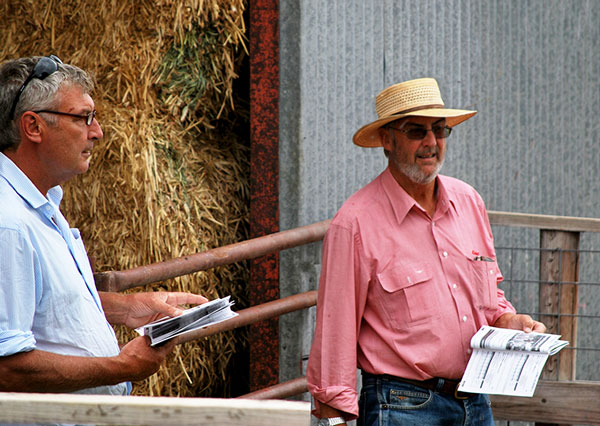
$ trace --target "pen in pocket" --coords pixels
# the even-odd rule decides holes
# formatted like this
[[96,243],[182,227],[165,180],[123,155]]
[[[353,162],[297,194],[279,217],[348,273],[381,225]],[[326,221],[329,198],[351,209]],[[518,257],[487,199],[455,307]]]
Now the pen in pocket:
[[483,256],[476,256],[472,259],[475,261],[480,261],[493,262],[493,259],[489,257]]

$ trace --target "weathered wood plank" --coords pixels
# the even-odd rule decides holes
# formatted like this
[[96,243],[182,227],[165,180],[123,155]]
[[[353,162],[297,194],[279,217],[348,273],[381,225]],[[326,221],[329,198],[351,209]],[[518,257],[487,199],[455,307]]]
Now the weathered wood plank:
[[[578,289],[576,284],[570,284],[578,281],[578,252],[580,236],[579,232],[567,232],[548,230],[542,230],[540,237],[540,277],[539,296],[540,314],[540,320],[546,324],[549,333],[560,334],[564,340],[569,341],[571,347],[577,347],[577,329]],[[550,357],[542,374],[542,378],[553,380],[575,380],[576,364],[576,350],[564,350],[556,356]]]
[[156,425],[165,426],[169,425],[244,426],[262,426],[271,425],[308,426],[310,422],[310,403],[298,401],[231,399],[147,397],[94,395],[0,393],[0,423],[5,422],[46,423],[50,422],[87,424]]
[[488,211],[489,220],[492,225],[508,226],[537,228],[542,229],[557,230],[577,232],[600,232],[600,219],[594,218],[586,218],[563,216],[559,216],[532,214],[492,211]]
[[561,424],[600,425],[600,382],[582,381],[563,382],[551,381],[540,381],[532,398],[491,395],[494,418],[502,420],[543,422]]

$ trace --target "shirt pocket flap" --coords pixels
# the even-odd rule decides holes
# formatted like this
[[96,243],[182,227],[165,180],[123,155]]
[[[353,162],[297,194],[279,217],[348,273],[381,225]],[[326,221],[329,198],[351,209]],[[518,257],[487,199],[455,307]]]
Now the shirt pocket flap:
[[389,293],[392,293],[419,283],[427,281],[432,279],[432,272],[430,266],[427,264],[422,264],[418,265],[402,265],[393,267],[377,274],[379,282],[384,290]]

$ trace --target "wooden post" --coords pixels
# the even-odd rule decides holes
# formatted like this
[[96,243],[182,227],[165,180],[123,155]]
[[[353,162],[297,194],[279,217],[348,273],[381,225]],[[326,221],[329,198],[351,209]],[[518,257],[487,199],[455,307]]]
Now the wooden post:
[[[571,347],[576,346],[577,336],[577,321],[576,317],[578,302],[577,293],[578,289],[576,283],[578,279],[578,253],[580,232],[570,232],[541,229],[540,241],[541,252],[540,259],[540,283],[539,292],[540,320],[546,324],[549,333],[560,334],[564,340],[568,340]],[[576,370],[576,350],[562,350],[558,355],[549,358],[542,375],[542,379],[551,380],[575,380]],[[535,423],[539,426],[549,426],[553,424],[541,423]]]

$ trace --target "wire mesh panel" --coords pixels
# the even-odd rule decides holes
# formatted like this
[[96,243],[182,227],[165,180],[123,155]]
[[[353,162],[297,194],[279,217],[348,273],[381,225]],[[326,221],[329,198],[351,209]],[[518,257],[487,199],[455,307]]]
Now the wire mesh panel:
[[[552,367],[552,363],[561,364],[568,357],[573,369],[573,375],[569,379],[600,381],[600,372],[597,367],[600,356],[600,336],[595,330],[600,319],[600,275],[598,271],[600,263],[600,250],[586,248],[598,240],[598,235],[583,236],[580,250],[564,249],[548,249],[540,248],[539,230],[503,230],[494,232],[501,238],[497,238],[496,252],[499,266],[505,278],[499,287],[505,292],[507,298],[515,307],[519,313],[526,313],[549,326],[549,332],[559,332],[570,327],[575,333],[569,340],[571,344],[549,360],[547,367]],[[552,256],[556,263],[557,273],[555,279],[549,280],[539,273],[545,256]],[[567,280],[560,279],[568,267],[568,259],[576,256],[576,268],[575,279]],[[544,286],[558,301],[549,311],[540,300],[544,297]],[[544,375],[545,379],[559,379],[558,368],[554,368],[551,375]],[[573,300],[574,306],[572,310],[567,309],[565,293]],[[507,244],[512,240],[514,245]]]

